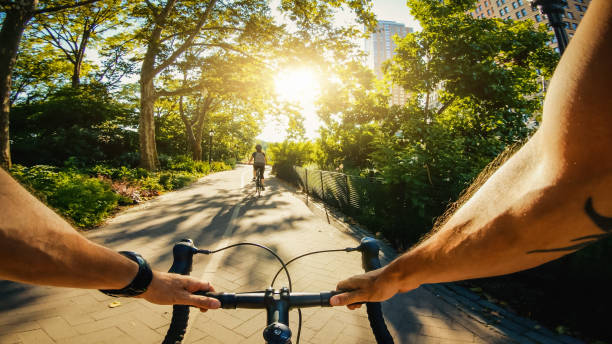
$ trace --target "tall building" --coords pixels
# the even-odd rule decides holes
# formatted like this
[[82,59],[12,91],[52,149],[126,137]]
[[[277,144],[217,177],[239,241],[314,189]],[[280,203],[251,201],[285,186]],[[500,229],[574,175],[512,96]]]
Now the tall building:
[[[496,18],[516,20],[526,20],[531,19],[537,24],[545,22],[552,33],[552,29],[548,23],[548,19],[540,13],[538,9],[532,9],[531,4],[528,0],[477,0],[475,10],[471,12],[472,16],[476,18]],[[590,0],[567,0],[567,5],[563,16],[563,20],[568,37],[571,40],[575,32],[587,9]],[[550,43],[553,48],[558,51],[556,39],[554,37]]]
[[[382,63],[387,60],[391,59],[395,54],[396,45],[392,38],[395,34],[402,38],[407,34],[413,32],[413,29],[404,25],[404,24],[391,21],[383,21],[379,21],[375,30],[370,37],[365,40],[364,45],[364,49],[368,56],[368,65],[375,73],[378,78],[382,79],[384,75],[382,69]],[[391,104],[398,105],[404,105],[406,98],[404,90],[399,87],[394,86],[391,90]]]

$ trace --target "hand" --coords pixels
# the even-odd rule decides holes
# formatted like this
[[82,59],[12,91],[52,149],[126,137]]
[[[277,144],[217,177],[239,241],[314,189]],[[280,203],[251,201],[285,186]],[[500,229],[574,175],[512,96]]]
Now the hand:
[[198,307],[203,312],[209,309],[215,309],[221,307],[220,302],[216,299],[192,294],[197,291],[215,291],[213,287],[207,282],[200,281],[192,277],[155,271],[154,271],[152,280],[147,291],[139,296],[152,303],[164,305],[175,305],[173,304],[188,305]]
[[345,280],[339,282],[337,286],[337,290],[346,290],[346,292],[333,296],[330,300],[331,306],[340,306],[345,305],[352,310],[361,307],[361,304],[355,304],[359,302],[378,302],[386,300],[395,295],[400,289],[395,281],[383,274],[383,268],[363,274],[353,276]]

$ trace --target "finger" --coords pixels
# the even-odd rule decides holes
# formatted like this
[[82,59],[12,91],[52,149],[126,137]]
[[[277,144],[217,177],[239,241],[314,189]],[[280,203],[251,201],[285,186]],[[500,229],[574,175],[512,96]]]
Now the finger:
[[333,296],[330,300],[330,304],[333,306],[342,306],[361,301],[364,301],[362,296],[361,298],[360,295],[363,294],[359,291],[350,291],[352,292],[347,292],[343,293]]
[[211,298],[198,295],[190,294],[187,299],[185,304],[197,307],[201,309],[216,309],[221,307],[220,301],[214,298]]
[[192,293],[198,291],[209,291],[214,292],[215,290],[213,286],[208,282],[204,282],[191,278],[189,279],[189,283],[186,288],[190,293]]
[[347,305],[347,308],[351,310],[354,310],[362,307],[363,304],[361,303],[357,303],[355,304],[351,304]]
[[336,290],[351,290],[356,289],[354,284],[350,278],[340,281],[337,285]]

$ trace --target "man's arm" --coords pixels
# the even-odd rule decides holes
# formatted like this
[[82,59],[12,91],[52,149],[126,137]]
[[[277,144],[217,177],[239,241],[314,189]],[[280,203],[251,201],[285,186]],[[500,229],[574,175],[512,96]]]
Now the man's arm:
[[571,43],[562,58],[554,75],[545,101],[543,123],[537,133],[513,156],[496,171],[478,191],[432,236],[382,269],[342,281],[338,285],[338,289],[355,290],[332,298],[333,305],[345,305],[361,301],[381,301],[389,298],[396,293],[411,290],[422,284],[443,282],[506,274],[533,267],[575,251],[596,240],[612,233],[612,155],[612,98],[609,94],[612,83],[612,2],[607,0],[594,0]]
[[[57,286],[98,289],[120,289],[128,285],[136,275],[139,267],[136,263],[116,252],[87,240],[59,216],[36,199],[7,174],[4,170],[0,168],[0,278],[27,283]],[[191,294],[199,290],[213,290],[209,283],[202,282],[192,278],[154,271],[152,281],[147,291],[140,296],[152,302],[162,304],[188,304],[204,309],[219,307],[218,301]]]

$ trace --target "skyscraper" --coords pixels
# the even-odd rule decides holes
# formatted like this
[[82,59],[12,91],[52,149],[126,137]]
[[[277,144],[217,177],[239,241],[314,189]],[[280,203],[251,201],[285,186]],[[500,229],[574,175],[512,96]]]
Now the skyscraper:
[[[538,9],[532,10],[529,0],[476,0],[475,10],[471,12],[472,16],[476,18],[496,18],[518,20],[523,20],[532,19],[536,24],[543,23],[548,24],[548,19],[540,13]],[[568,36],[570,40],[574,34],[587,9],[590,0],[567,0],[568,4],[565,9],[565,13],[563,19]],[[556,38],[553,38],[550,44],[554,49],[558,51]],[[549,29],[552,33],[552,28],[548,25]]]
[[[407,34],[413,32],[413,29],[404,25],[404,24],[391,21],[383,21],[379,21],[375,30],[370,37],[365,40],[364,45],[364,49],[368,56],[368,65],[375,73],[378,78],[382,79],[384,75],[382,69],[382,63],[387,60],[391,59],[395,54],[396,45],[392,38],[395,34],[402,38]],[[405,103],[405,92],[400,87],[394,86],[391,90],[392,95],[391,104],[402,105]]]

